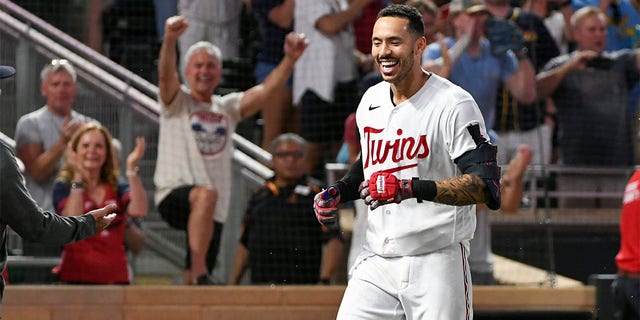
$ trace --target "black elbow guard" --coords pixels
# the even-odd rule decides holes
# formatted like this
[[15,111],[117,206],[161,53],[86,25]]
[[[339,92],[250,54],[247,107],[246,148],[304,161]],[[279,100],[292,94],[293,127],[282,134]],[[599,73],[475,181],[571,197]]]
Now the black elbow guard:
[[497,164],[497,147],[491,144],[487,140],[477,145],[476,149],[466,152],[455,161],[461,171],[466,174],[470,174],[478,176],[483,179],[491,195],[491,199],[488,200],[486,204],[490,209],[495,210],[500,209],[500,181],[501,173],[500,168]]

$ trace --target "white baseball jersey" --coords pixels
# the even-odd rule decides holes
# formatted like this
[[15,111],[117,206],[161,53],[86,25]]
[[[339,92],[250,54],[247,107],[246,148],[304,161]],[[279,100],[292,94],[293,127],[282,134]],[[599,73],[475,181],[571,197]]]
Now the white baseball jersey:
[[[478,124],[482,135],[487,137],[485,124],[478,107],[470,94],[442,77],[432,74],[423,87],[411,98],[396,106],[392,103],[390,83],[382,82],[372,87],[365,93],[357,110],[356,116],[361,139],[363,169],[365,180],[373,173],[382,170],[393,173],[399,179],[443,180],[461,174],[453,160],[466,152],[476,148],[476,144],[467,130],[468,126]],[[476,226],[475,206],[453,206],[424,201],[419,204],[415,198],[406,200],[398,204],[387,204],[368,212],[367,249],[381,256],[390,257],[425,254],[472,238]]]

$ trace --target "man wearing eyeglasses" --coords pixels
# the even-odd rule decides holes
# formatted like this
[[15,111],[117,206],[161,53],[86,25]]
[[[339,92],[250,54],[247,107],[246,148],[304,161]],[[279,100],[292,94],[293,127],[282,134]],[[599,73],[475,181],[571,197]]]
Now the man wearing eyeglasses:
[[[52,202],[53,187],[56,175],[61,166],[67,143],[73,135],[85,122],[98,122],[71,109],[76,98],[77,86],[77,77],[75,69],[70,62],[64,59],[54,59],[45,65],[40,73],[41,79],[40,91],[46,100],[46,104],[42,107],[21,117],[17,123],[15,134],[17,155],[24,164],[25,170],[24,175],[27,188],[37,204],[47,211],[55,212]],[[24,254],[38,256],[58,256],[61,252],[61,246],[41,244],[24,241]],[[47,281],[48,266],[45,270],[33,270],[28,277],[34,281]]]
[[[305,174],[305,159],[307,148],[306,141],[298,135],[291,133],[285,133],[273,140],[271,147],[275,175],[251,197],[243,224],[243,231],[238,247],[231,277],[229,284],[239,284],[246,269],[251,268],[251,284],[328,284],[340,261],[342,246],[339,228],[330,230],[319,225],[311,209],[314,195],[321,191],[320,182]],[[323,255],[322,244],[327,243]]]

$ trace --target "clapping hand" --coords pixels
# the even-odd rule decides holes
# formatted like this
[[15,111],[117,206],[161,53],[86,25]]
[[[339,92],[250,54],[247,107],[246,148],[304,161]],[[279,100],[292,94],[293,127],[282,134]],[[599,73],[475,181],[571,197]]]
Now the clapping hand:
[[61,130],[61,137],[64,139],[65,143],[69,142],[77,130],[85,124],[84,121],[77,119],[70,119],[67,115],[64,119],[64,121]]
[[145,151],[146,147],[146,143],[144,137],[136,137],[136,145],[130,154],[128,155],[126,165],[127,170],[135,170],[138,165],[139,161],[143,158]]
[[82,160],[74,149],[71,141],[67,144],[66,155],[65,153],[67,163],[72,169],[74,174],[73,181],[86,181],[88,177],[88,173],[86,169],[82,166]]

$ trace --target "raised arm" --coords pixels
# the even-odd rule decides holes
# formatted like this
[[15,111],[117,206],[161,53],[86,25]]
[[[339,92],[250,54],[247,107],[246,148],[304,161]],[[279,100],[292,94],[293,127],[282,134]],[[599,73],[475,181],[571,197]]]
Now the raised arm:
[[[84,185],[88,180],[88,174],[81,164],[81,161],[76,151],[74,151],[72,145],[68,144],[66,152],[66,162],[73,168],[72,186],[68,191],[67,200],[62,211],[61,210],[60,215],[68,217],[79,216],[85,213],[84,208]],[[56,204],[59,193],[63,188],[61,182],[56,182],[53,193],[54,201],[54,206],[59,206]],[[73,187],[73,184],[78,184],[78,187]]]
[[268,102],[276,88],[284,86],[291,75],[296,62],[302,55],[308,44],[308,42],[304,35],[291,32],[286,36],[284,48],[285,54],[283,58],[276,68],[268,75],[264,82],[253,87],[247,90],[240,101],[240,108],[242,117],[246,118],[261,110],[262,107],[270,104]]
[[[531,62],[526,56],[526,54],[523,56],[518,56],[518,71],[511,75],[505,83],[510,92],[514,95],[515,98],[524,103],[534,103],[536,96],[536,84],[534,67]],[[516,55],[523,54],[521,53]]]
[[159,95],[162,102],[167,106],[172,101],[180,89],[180,81],[177,66],[177,57],[176,48],[178,37],[187,29],[188,25],[184,18],[180,16],[174,16],[167,19],[165,25],[165,33],[160,52],[158,66]]
[[353,22],[361,13],[362,11],[373,0],[353,0],[345,11],[334,12],[326,15],[317,20],[314,27],[326,35],[331,36],[336,34]]
[[[444,78],[448,78],[457,60],[468,47],[470,43],[471,39],[470,33],[466,33],[459,38],[451,48],[449,48],[442,34],[438,34],[437,38],[441,49],[442,54],[441,57],[433,60],[425,60],[421,63],[424,70],[435,73]],[[471,26],[469,30],[474,30]]]
[[439,46],[442,53],[441,57],[435,59],[431,59],[432,57],[427,57],[427,49],[425,51],[421,65],[424,70],[430,72],[437,74],[442,77],[447,78],[449,77],[452,66],[452,61],[451,56],[452,55],[448,54],[449,49],[447,44],[444,40],[444,36],[439,32],[436,37],[437,37],[437,42]]
[[136,137],[136,145],[132,152],[127,156],[126,171],[126,176],[128,180],[130,191],[130,201],[127,210],[128,215],[135,218],[143,217],[147,215],[148,207],[147,195],[138,172],[138,163],[144,155],[146,145],[144,137]]

